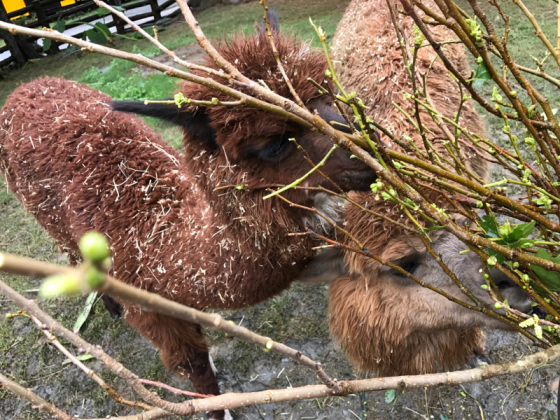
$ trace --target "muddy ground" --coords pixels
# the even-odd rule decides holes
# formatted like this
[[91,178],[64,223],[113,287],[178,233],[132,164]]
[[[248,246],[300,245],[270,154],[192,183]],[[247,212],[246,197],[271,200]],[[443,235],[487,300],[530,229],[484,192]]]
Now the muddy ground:
[[[234,419],[284,420],[323,419],[486,419],[555,419],[555,398],[548,385],[560,375],[560,365],[556,363],[511,376],[491,379],[480,383],[425,389],[397,391],[395,400],[389,404],[385,400],[385,392],[373,392],[368,395],[300,401],[237,409],[233,410]],[[63,364],[64,358],[42,338],[33,324],[26,319],[19,317],[9,323],[3,320],[3,327],[12,330],[12,343],[2,349],[2,372],[74,416],[82,418],[132,414],[138,410],[115,404],[96,384],[73,365]],[[321,286],[313,287],[294,285],[291,289],[275,299],[248,310],[223,314],[237,323],[290,345],[315,360],[321,361],[326,371],[335,378],[350,379],[359,377],[329,338],[326,316],[326,289]],[[209,338],[212,343],[212,353],[219,372],[219,382],[224,392],[248,392],[299,386],[319,383],[314,376],[291,360],[263,351],[255,346],[227,338],[220,334],[210,333]],[[156,352],[149,343],[124,324],[121,319],[113,320],[106,315],[102,304],[98,303],[81,336],[100,346],[141,377],[160,380],[178,388],[189,389],[189,385],[172,377],[160,363]],[[494,362],[505,362],[535,351],[526,341],[517,335],[495,332],[489,335],[489,353]],[[5,420],[46,419],[50,417],[33,409],[30,404],[5,391],[0,391],[0,412]],[[87,366],[98,372],[125,397],[134,398],[133,392],[95,360],[86,361]],[[74,299],[51,306],[49,312],[64,320],[67,313],[74,313],[80,309],[84,299]],[[2,314],[15,309],[9,302],[1,301]],[[165,391],[157,391],[160,395],[174,401],[181,400]],[[32,280],[26,285],[32,290],[38,286],[39,280]],[[28,297],[34,297],[34,292],[27,292]],[[204,419],[200,414],[194,419]]]

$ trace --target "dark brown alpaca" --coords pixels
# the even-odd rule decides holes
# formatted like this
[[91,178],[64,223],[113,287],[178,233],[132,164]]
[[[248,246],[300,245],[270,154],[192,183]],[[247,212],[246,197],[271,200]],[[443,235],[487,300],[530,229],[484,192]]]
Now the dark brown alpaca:
[[[336,340],[343,346],[348,357],[359,369],[383,375],[420,374],[458,367],[484,348],[482,327],[503,328],[507,326],[487,316],[466,309],[427,289],[423,288],[399,273],[357,254],[347,253],[346,258],[350,273],[333,282],[329,289],[330,330]],[[348,91],[356,91],[368,106],[368,115],[388,129],[398,138],[409,135],[419,149],[424,150],[422,139],[415,129],[393,104],[394,101],[410,115],[414,115],[413,103],[403,99],[403,91],[411,92],[410,79],[404,64],[386,0],[353,0],[337,28],[333,49],[334,58],[340,80]],[[372,252],[412,273],[417,277],[463,300],[470,302],[427,252],[416,235],[362,212],[350,205],[347,212],[348,230]],[[419,74],[428,71],[427,85],[432,106],[452,120],[459,107],[459,89],[431,48],[421,48],[416,64]],[[493,302],[480,287],[484,280],[478,271],[482,265],[474,253],[459,255],[466,246],[451,234],[432,232],[434,251],[441,253],[444,261],[485,305],[492,306]],[[483,179],[488,179],[489,163],[485,154],[460,137],[463,163]],[[376,201],[373,193],[355,193],[355,199],[366,207],[412,225],[397,205],[382,200]],[[502,276],[495,276],[496,282],[511,305],[522,310],[529,310],[529,302],[524,292]],[[461,122],[469,131],[485,136],[483,123],[471,105],[467,104],[463,110]],[[469,68],[462,46],[451,43],[445,47],[445,55],[468,76]],[[436,150],[449,157],[441,141],[447,138],[422,107],[422,120],[427,129],[432,131]],[[410,49],[414,41],[413,20],[400,14],[400,24],[406,33]],[[452,34],[443,27],[429,27],[438,41],[453,39]],[[447,204],[442,197],[431,194],[434,201],[443,208]],[[425,0],[432,10],[437,10],[433,2]],[[394,148],[398,147],[385,137],[386,144]]]
[[[289,183],[311,169],[289,138],[295,137],[316,163],[333,145],[331,139],[293,123],[282,117],[251,108],[217,107],[179,110],[175,107],[146,107],[139,111],[173,120],[183,128],[185,153],[181,157],[137,117],[110,110],[109,97],[85,86],[59,79],[44,78],[20,86],[10,95],[0,115],[0,155],[9,187],[63,249],[76,254],[78,239],[91,229],[103,232],[110,241],[113,257],[112,275],[124,282],[198,309],[237,309],[256,304],[279,293],[288,287],[312,256],[311,240],[305,236],[286,236],[291,232],[301,232],[306,225],[316,229],[322,222],[299,209],[291,208],[278,198],[262,200],[269,186]],[[218,394],[219,390],[208,356],[208,349],[200,326],[147,312],[123,302],[125,320],[160,349],[163,363],[178,374],[189,378],[199,393]],[[266,37],[261,35],[236,38],[220,46],[221,54],[236,65],[243,74],[255,80],[261,79],[278,94],[290,97],[277,67]],[[276,43],[286,69],[301,100],[320,109],[327,107],[307,78],[322,81],[327,66],[323,56],[293,39],[277,36]],[[324,172],[345,189],[367,189],[375,177],[371,170],[342,150],[337,150],[324,168]],[[328,202],[325,208],[336,216],[336,206],[323,196],[295,189],[284,194],[290,201],[306,205]],[[230,99],[202,86],[184,82],[179,90],[185,97],[201,100]],[[308,186],[326,185],[323,177],[313,174],[306,181]],[[136,104],[116,104],[116,109],[136,110]],[[224,411],[210,413],[211,418],[224,419]]]

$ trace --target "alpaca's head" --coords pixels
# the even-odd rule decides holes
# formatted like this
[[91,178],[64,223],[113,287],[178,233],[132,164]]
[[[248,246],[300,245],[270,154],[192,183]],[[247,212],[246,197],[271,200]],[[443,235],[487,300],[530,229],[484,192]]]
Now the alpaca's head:
[[[155,106],[147,105],[144,111],[137,105],[132,111],[156,116],[178,123],[184,132],[185,162],[195,173],[201,171],[206,175],[205,185],[213,189],[230,185],[238,185],[248,190],[272,188],[290,183],[306,174],[312,167],[306,159],[305,153],[298,149],[298,144],[315,164],[321,161],[335,143],[327,136],[292,121],[281,115],[248,106],[203,106],[185,105],[180,109],[175,106]],[[285,70],[299,96],[309,109],[317,112],[329,122],[342,119],[332,108],[330,100],[324,95],[307,78],[324,85],[327,62],[322,52],[312,50],[308,44],[274,31],[274,41]],[[257,35],[235,37],[229,41],[220,43],[217,48],[221,55],[230,62],[244,75],[252,80],[289,99],[293,98],[279,70],[266,33],[261,30]],[[366,165],[342,149],[336,149],[320,171],[344,190],[366,190],[375,178],[375,173]],[[219,101],[235,101],[235,99],[204,86],[189,82],[183,82],[179,90],[186,98],[209,101],[216,97]],[[323,176],[316,171],[304,181],[303,186],[312,187],[322,186],[336,188]],[[301,204],[317,193],[315,191],[291,192],[290,198]],[[119,110],[130,111],[129,104],[116,102],[113,107]],[[228,84],[226,80],[197,71],[200,76],[210,77],[219,82]],[[206,66],[219,70],[214,61],[207,59]],[[232,87],[248,93],[247,89],[239,84],[233,83]]]
[[[452,368],[465,362],[482,343],[480,328],[509,328],[506,324],[480,312],[468,309],[420,285],[399,272],[372,260],[366,265],[355,260],[350,262],[352,275],[343,276],[330,284],[329,295],[330,331],[344,347],[348,356],[360,369],[388,375],[403,374],[418,374],[432,372],[438,367]],[[413,234],[403,234],[388,238],[380,237],[382,244],[374,252],[383,259],[396,265],[428,284],[444,291],[462,301],[473,304],[428,252],[421,241]],[[447,232],[431,232],[433,250],[456,276],[489,311],[494,310],[494,302],[486,291],[481,288],[485,281],[481,272],[482,264],[478,256],[473,252],[463,253],[466,247],[458,238]],[[497,270],[492,270],[491,274],[504,299],[508,301],[511,307],[527,313],[532,307],[525,292]]]
[[[246,106],[237,108],[219,107],[200,108],[195,111],[205,116],[215,135],[204,147],[210,152],[217,155],[224,154],[246,174],[246,183],[255,187],[263,185],[286,184],[303,175],[312,168],[298,148],[297,143],[306,151],[313,162],[318,163],[334,144],[331,138],[289,120],[283,116]],[[274,40],[285,70],[299,96],[310,110],[315,110],[329,122],[341,117],[332,110],[330,99],[320,94],[318,90],[307,78],[322,84],[325,80],[326,60],[321,52],[311,50],[308,44],[275,34]],[[293,98],[279,70],[266,34],[262,33],[249,37],[239,37],[218,46],[220,53],[238,68],[240,72],[252,80],[261,81],[271,90],[289,99]],[[344,190],[367,189],[375,177],[373,171],[357,159],[350,159],[350,153],[337,149],[321,170]],[[213,97],[226,101],[231,99],[203,86],[185,82],[180,91],[187,97],[207,100]],[[313,186],[323,185],[332,188],[331,184],[317,172],[306,180],[306,185]],[[197,140],[190,130],[185,128],[187,147],[192,147]],[[208,61],[206,65],[215,67],[214,62]]]

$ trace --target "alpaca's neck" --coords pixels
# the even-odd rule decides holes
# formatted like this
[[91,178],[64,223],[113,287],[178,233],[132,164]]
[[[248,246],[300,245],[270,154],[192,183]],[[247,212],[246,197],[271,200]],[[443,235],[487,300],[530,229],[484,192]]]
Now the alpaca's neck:
[[292,208],[279,198],[273,198],[263,201],[264,196],[270,192],[265,186],[251,181],[251,176],[244,172],[240,172],[222,150],[212,154],[203,149],[187,148],[184,155],[184,163],[194,175],[198,185],[204,193],[213,214],[213,222],[229,231],[229,235],[236,238],[243,248],[246,243],[257,246],[261,255],[270,256],[280,253],[282,248],[301,244],[301,238],[288,236],[289,233],[302,232],[305,228],[305,220],[311,216],[308,212]]
[[[151,284],[173,299],[198,308],[234,309],[253,305],[271,297],[285,289],[303,268],[312,253],[312,239],[307,236],[288,236],[293,232],[303,231],[302,216],[277,199],[261,200],[266,191],[230,188],[242,183],[245,174],[238,174],[238,168],[230,168],[224,156],[200,152],[192,153],[187,152],[184,156],[184,164],[194,182],[181,199],[181,207],[175,218],[182,222],[171,225],[167,241],[175,245],[158,255],[150,256],[154,261],[151,269],[161,282]],[[158,275],[156,262],[162,264],[166,272]],[[223,186],[228,188],[216,189]]]

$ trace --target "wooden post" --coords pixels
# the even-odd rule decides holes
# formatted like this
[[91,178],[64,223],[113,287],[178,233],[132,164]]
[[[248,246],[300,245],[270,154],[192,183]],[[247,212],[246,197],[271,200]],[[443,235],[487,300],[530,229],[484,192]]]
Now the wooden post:
[[[9,31],[4,30],[0,30],[0,36],[6,43],[15,62],[16,67],[21,67],[25,65],[28,59],[41,57],[35,50],[34,47],[27,42],[25,37],[12,35]],[[6,10],[2,1],[0,0],[0,20],[10,23]]]
[[[4,40],[10,51],[11,55],[16,63],[16,67],[22,67],[27,61],[23,53],[19,47],[17,42],[14,36],[7,31],[3,30],[0,30],[0,37]],[[7,16],[7,13],[2,1],[0,0],[0,20],[9,23],[10,21]]]
[[[118,35],[119,34],[124,34],[125,32],[125,23],[120,18],[113,14],[111,14],[112,18],[116,25]],[[115,6],[121,6],[122,3],[121,0],[111,0],[107,2],[109,3],[108,4]]]
[[159,6],[157,0],[149,0],[149,3],[151,7],[153,14],[154,18],[154,22],[161,20],[161,14]]
[[[32,3],[33,8],[36,14],[37,20],[40,21],[46,20],[47,18],[46,14],[40,2],[40,0],[33,0]],[[45,26],[47,25],[42,25]]]

